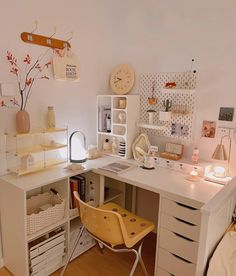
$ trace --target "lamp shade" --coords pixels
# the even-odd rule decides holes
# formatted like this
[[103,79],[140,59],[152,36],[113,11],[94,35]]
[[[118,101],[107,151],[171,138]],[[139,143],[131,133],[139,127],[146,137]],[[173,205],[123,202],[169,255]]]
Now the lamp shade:
[[82,163],[86,161],[87,160],[86,155],[86,139],[84,133],[80,131],[74,131],[70,136],[69,140],[70,154],[69,158],[71,163]]
[[212,159],[219,160],[228,160],[228,157],[224,146],[221,142],[221,144],[218,144],[212,156]]

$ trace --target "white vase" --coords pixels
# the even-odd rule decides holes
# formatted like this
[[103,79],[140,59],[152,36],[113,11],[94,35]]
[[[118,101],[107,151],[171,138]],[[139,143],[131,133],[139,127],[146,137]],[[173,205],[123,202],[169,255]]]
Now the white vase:
[[154,113],[156,112],[148,112],[148,122],[151,126],[153,124],[154,120]]
[[49,106],[48,108],[47,117],[47,128],[54,128],[56,127],[55,116],[54,108],[53,106]]
[[159,120],[162,121],[170,121],[171,119],[171,111],[167,112],[163,111],[159,111]]

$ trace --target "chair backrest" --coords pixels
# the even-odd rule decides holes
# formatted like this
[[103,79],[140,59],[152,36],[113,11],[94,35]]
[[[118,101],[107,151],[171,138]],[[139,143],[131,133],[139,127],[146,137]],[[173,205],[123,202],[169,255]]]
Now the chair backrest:
[[112,211],[99,209],[100,208],[95,208],[80,200],[79,194],[75,190],[74,195],[77,200],[78,200],[79,204],[78,209],[79,207],[79,212],[82,223],[89,232],[103,241],[108,243],[113,246],[124,244],[124,240],[121,227],[119,218],[119,214]]

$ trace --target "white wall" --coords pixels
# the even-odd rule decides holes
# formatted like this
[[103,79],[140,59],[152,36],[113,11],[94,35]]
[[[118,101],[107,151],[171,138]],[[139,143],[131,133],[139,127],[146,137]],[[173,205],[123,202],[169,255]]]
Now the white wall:
[[[200,149],[200,158],[209,160],[216,144],[218,139],[200,138],[200,131],[203,119],[217,121],[218,117],[219,107],[236,107],[235,84],[234,86],[236,71],[235,67],[236,61],[236,38],[232,33],[233,26],[236,26],[236,18],[233,13],[236,9],[236,2],[232,0],[222,1],[218,0],[198,1],[178,0],[180,1],[162,0],[151,0],[147,1],[143,0],[131,0],[125,2],[125,9],[123,5],[116,5],[112,19],[112,26],[114,35],[113,40],[113,63],[126,62],[131,64],[135,68],[137,77],[141,72],[178,72],[185,71],[190,69],[191,59],[195,58],[196,69],[198,73],[198,79],[197,92],[198,96],[196,128],[194,142],[185,148],[187,157],[190,156],[193,146],[198,145]],[[236,172],[236,150],[235,143],[233,142],[231,170]],[[135,93],[138,92],[138,81],[136,81]],[[235,121],[227,125],[236,127]],[[158,138],[158,144],[161,139]]]

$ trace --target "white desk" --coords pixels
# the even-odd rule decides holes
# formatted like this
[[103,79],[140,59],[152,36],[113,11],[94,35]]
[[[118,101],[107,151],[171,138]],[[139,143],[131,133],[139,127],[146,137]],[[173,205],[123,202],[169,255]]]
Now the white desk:
[[[1,199],[1,209],[4,255],[4,264],[16,275],[27,275],[28,271],[26,243],[27,245],[27,239],[25,231],[26,226],[24,221],[25,214],[26,194],[27,192],[51,183],[67,181],[70,176],[88,171],[92,171],[100,175],[100,184],[102,185],[105,176],[160,194],[159,218],[157,223],[158,231],[156,265],[155,275],[165,276],[173,274],[177,276],[190,275],[202,276],[206,265],[208,256],[229,224],[235,204],[236,186],[236,180],[234,179],[225,187],[202,180],[198,182],[191,182],[186,179],[186,175],[169,169],[158,167],[154,170],[144,170],[138,167],[124,173],[117,175],[98,168],[118,159],[110,157],[104,157],[96,160],[87,161],[85,165],[85,170],[76,172],[67,171],[61,166],[42,172],[22,177],[17,177],[12,175],[8,175],[1,177],[0,193]],[[10,193],[14,199],[14,209],[5,206],[9,203]],[[16,247],[13,249],[5,249],[9,246],[10,241]],[[166,263],[168,263],[168,269],[175,270],[167,272]],[[14,236],[16,225],[18,234]],[[186,250],[189,251],[188,256],[184,258],[186,254]],[[24,247],[24,255],[20,248]],[[19,257],[20,262],[14,262]],[[18,221],[18,227],[16,223],[16,216]],[[166,245],[166,240],[170,241]],[[14,254],[14,258],[10,255]]]

